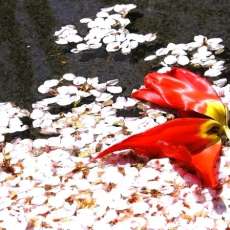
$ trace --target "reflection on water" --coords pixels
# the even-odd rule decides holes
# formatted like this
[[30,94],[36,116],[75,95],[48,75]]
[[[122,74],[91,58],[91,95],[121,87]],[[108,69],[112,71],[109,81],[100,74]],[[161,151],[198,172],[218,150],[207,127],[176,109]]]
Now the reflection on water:
[[0,28],[0,45],[1,49],[0,62],[1,82],[0,86],[1,96],[1,100],[11,100],[11,95],[14,99],[18,98],[17,101],[30,100],[31,96],[30,86],[31,86],[33,71],[32,73],[31,63],[23,36],[21,33],[19,24],[16,20],[16,1],[12,0],[7,1],[2,1],[0,15],[1,13]]
[[[133,51],[131,55],[123,56],[117,53],[108,54],[104,50],[96,51],[87,51],[77,55],[68,53],[68,47],[57,46],[54,42],[53,33],[63,25],[75,23],[80,32],[84,31],[83,25],[79,24],[80,18],[87,17],[93,17],[100,8],[113,5],[117,3],[130,3],[130,1],[104,0],[92,0],[88,1],[82,0],[67,0],[63,1],[55,0],[41,0],[37,1],[25,0],[8,0],[0,2],[0,12],[1,16],[0,25],[0,71],[1,75],[0,92],[0,101],[15,101],[20,104],[27,105],[38,99],[38,95],[36,91],[37,86],[42,83],[45,79],[60,77],[64,72],[72,72],[90,77],[99,76],[102,81],[114,78],[120,78],[122,83],[127,89],[124,93],[129,94],[131,88],[138,87],[142,82],[143,75],[151,69],[151,66],[143,61],[143,58],[157,48],[169,42],[190,42],[194,35],[201,34],[211,37],[222,37],[226,47],[229,47],[230,41],[229,35],[230,29],[229,25],[230,21],[229,15],[230,3],[228,0],[219,1],[209,0],[201,0],[193,2],[183,0],[179,1],[161,0],[140,0],[131,1],[139,6],[129,16],[132,22],[128,30],[143,33],[154,32],[158,32],[159,37],[157,41],[152,44],[144,45]],[[229,61],[228,51],[225,57]]]

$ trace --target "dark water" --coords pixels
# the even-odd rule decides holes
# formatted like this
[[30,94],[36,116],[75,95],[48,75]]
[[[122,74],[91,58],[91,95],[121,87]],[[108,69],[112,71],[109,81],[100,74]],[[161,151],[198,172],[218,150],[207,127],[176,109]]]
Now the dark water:
[[[202,34],[211,37],[220,37],[224,39],[224,43],[226,47],[226,52],[223,56],[229,65],[230,51],[230,0],[224,0],[138,0],[134,1],[96,0],[0,0],[0,101],[13,101],[22,106],[27,107],[39,98],[37,88],[45,79],[58,78],[65,72],[71,72],[88,77],[92,77],[99,76],[102,81],[109,79],[118,78],[121,80],[121,85],[126,88],[123,94],[128,95],[131,89],[139,86],[142,82],[144,74],[151,69],[151,64],[143,62],[143,58],[153,50],[170,42],[180,43],[192,41],[194,35]],[[136,9],[130,13],[129,17],[132,21],[129,30],[140,33],[157,32],[159,36],[156,42],[140,47],[127,56],[120,55],[119,53],[107,53],[102,49],[91,51],[87,51],[80,54],[72,54],[68,52],[68,47],[54,44],[53,33],[62,26],[68,24],[75,24],[80,31],[84,32],[85,26],[79,23],[79,20],[84,17],[94,17],[101,7],[111,6],[117,3],[134,3],[138,5]],[[228,67],[224,75],[228,76]]]

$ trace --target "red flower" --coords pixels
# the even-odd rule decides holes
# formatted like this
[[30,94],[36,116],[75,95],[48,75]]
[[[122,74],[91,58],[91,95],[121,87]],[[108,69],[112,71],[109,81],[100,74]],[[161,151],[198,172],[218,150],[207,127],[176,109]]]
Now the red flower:
[[174,68],[165,74],[154,72],[147,74],[144,80],[144,87],[132,93],[133,97],[147,101],[157,105],[178,110],[183,114],[191,117],[196,113],[200,114],[201,118],[180,118],[170,121],[141,133],[133,135],[122,141],[100,152],[96,158],[100,158],[115,151],[127,149],[131,149],[140,155],[151,157],[168,157],[180,162],[186,166],[193,168],[207,186],[214,188],[217,186],[217,172],[216,165],[221,149],[221,138],[225,133],[230,139],[230,132],[228,126],[228,109],[222,102],[207,80],[187,70],[178,68]]
[[223,104],[218,96],[208,81],[202,77],[185,69],[177,68],[173,67],[172,70],[164,74],[156,72],[152,72],[146,75],[144,81],[145,87],[138,90],[132,93],[132,96],[137,99],[148,101],[154,104],[164,107],[175,109],[184,112],[196,112],[202,114],[220,122],[226,130],[227,136],[229,132],[227,124],[228,120],[228,111],[227,107]]
[[217,186],[217,172],[215,166],[221,150],[221,142],[219,136],[223,131],[219,123],[213,120],[201,118],[177,118],[179,119],[172,120],[138,134],[133,135],[118,143],[111,146],[98,154],[97,158],[103,157],[110,153],[121,150],[128,149],[132,149],[137,154],[148,157],[168,157],[176,160],[189,167],[194,169],[200,176],[205,184],[211,187]]

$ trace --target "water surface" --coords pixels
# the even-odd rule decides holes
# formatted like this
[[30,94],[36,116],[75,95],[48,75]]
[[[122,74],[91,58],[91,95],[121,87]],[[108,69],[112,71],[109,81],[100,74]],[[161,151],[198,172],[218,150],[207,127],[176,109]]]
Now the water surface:
[[[223,56],[227,62],[228,67],[230,52],[229,54],[230,40],[230,0],[200,0],[192,1],[180,0],[176,1],[168,0],[140,0],[136,1],[98,0],[9,0],[0,0],[0,13],[1,17],[0,24],[0,101],[14,101],[18,104],[28,108],[31,103],[39,99],[37,88],[44,80],[48,79],[61,77],[63,73],[70,72],[88,77],[92,77],[99,76],[102,81],[109,79],[120,78],[122,87],[125,87],[124,95],[128,95],[133,88],[138,87],[142,82],[144,74],[151,70],[152,66],[148,63],[143,62],[143,58],[157,48],[170,42],[180,43],[192,41],[194,35],[202,34],[211,37],[220,37],[224,39],[224,43],[226,47],[226,51]],[[54,43],[53,33],[62,26],[68,24],[75,24],[82,34],[86,29],[84,25],[80,24],[79,20],[84,17],[94,17],[100,8],[110,6],[118,3],[135,3],[138,7],[128,15],[132,22],[128,30],[140,33],[157,32],[159,36],[157,40],[151,44],[141,46],[127,56],[122,55],[118,53],[106,53],[104,49],[88,51],[78,54],[70,54],[68,46],[61,46]],[[228,68],[225,74],[228,77]]]

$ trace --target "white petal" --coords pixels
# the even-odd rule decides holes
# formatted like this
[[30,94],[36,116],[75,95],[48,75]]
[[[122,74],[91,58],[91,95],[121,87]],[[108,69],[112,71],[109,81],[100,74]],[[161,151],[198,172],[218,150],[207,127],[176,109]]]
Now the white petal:
[[94,88],[99,91],[102,92],[104,92],[106,89],[106,83],[102,83],[98,84],[94,84]]
[[214,48],[212,49],[215,50],[215,54],[217,55],[223,53],[224,51],[224,46],[223,45],[219,45]]
[[31,119],[35,119],[33,120],[41,118],[44,116],[44,111],[39,109],[34,109],[31,114],[31,116],[30,114]]
[[110,7],[102,8],[101,11],[108,12],[112,11],[114,8],[114,6]]
[[157,37],[158,36],[154,33],[155,34],[151,33],[147,33],[149,34],[143,35],[145,36],[145,40],[146,42],[150,42],[154,41]]
[[85,83],[86,83],[86,78],[81,76],[76,77],[73,81],[73,84],[77,85],[81,85]]
[[175,48],[176,50],[177,45],[174,43],[170,43],[167,45],[167,49],[170,51],[174,50]]
[[87,78],[87,83],[93,86],[96,85],[98,85],[99,80],[98,77],[93,77],[95,78]]
[[126,40],[126,35],[122,32],[121,34],[115,35],[115,40],[119,42],[122,42]]
[[110,17],[106,19],[105,18],[105,23],[111,27],[112,26],[116,25],[117,23],[118,22],[114,19]]
[[92,28],[97,27],[97,24],[94,20],[87,23],[88,28]]
[[212,82],[217,86],[222,87],[226,85],[228,80],[226,79],[228,78],[223,78],[219,79],[215,81]]
[[122,47],[121,52],[123,53],[121,54],[127,55],[131,53],[131,47],[129,46],[127,47]]
[[120,42],[114,42],[107,44],[106,49],[107,52],[114,52],[119,50],[120,48],[120,44],[121,46]]
[[96,17],[100,17],[105,18],[109,16],[109,14],[107,12],[103,11],[99,12],[96,14]]
[[63,75],[63,79],[67,80],[68,81],[72,81],[77,77],[72,73],[67,73]]
[[101,47],[102,47],[102,43],[97,43],[93,44],[90,44],[89,47],[91,49],[97,49]]
[[55,40],[55,43],[60,45],[64,45],[68,44],[68,40],[63,38],[58,38],[60,39]]
[[114,11],[119,13],[128,12],[131,10],[136,8],[136,5],[134,4],[118,4],[114,6]]
[[55,79],[50,79],[52,80],[47,80],[42,84],[46,87],[50,87],[49,88],[57,86],[59,84],[59,80]]
[[76,54],[82,52],[76,48],[74,48],[70,50],[71,53],[75,53]]
[[88,23],[92,21],[92,19],[90,18],[82,18],[80,21],[80,23]]
[[81,36],[74,34],[75,35],[70,35],[67,37],[68,41],[69,42],[78,43],[84,40],[83,39]]
[[136,41],[140,43],[144,43],[145,41],[145,36],[140,34],[130,33],[128,34],[126,35],[128,36],[126,36],[128,40],[132,40]]
[[131,41],[130,44],[130,48],[133,49],[137,48],[138,46],[138,41]]
[[1,116],[0,123],[0,127],[7,127],[10,119],[8,113],[5,111],[0,111],[0,118]]
[[171,70],[171,68],[167,66],[165,66],[161,68],[156,72],[162,73],[165,73]]
[[102,102],[110,100],[113,96],[111,94],[107,93],[103,93],[98,97],[96,99],[97,102]]
[[118,86],[107,86],[107,91],[114,94],[118,94],[122,92],[122,87]]
[[156,53],[157,56],[163,56],[168,54],[169,50],[168,48],[161,48],[157,50]]
[[78,45],[77,43],[77,50],[79,51],[83,51],[88,49],[90,47],[88,45],[83,43],[79,43]]
[[207,72],[206,70],[204,74],[206,76],[212,77],[216,77],[220,75],[221,75],[221,71],[217,69],[210,68],[209,70],[208,68]]
[[[70,89],[71,91],[70,86],[62,86],[57,88],[57,92],[62,95],[65,95],[70,94]],[[77,88],[75,88],[76,90],[77,92]]]
[[109,35],[105,37],[104,37],[103,41],[106,45],[107,44],[111,43],[115,41],[116,37],[115,35]]
[[203,63],[203,66],[206,67],[210,67],[216,63],[216,60],[214,59],[210,59],[212,60],[208,60]]
[[186,56],[179,56],[177,59],[177,63],[183,66],[189,64],[190,61],[188,57]]
[[117,97],[116,101],[117,102],[113,103],[112,107],[118,109],[123,109],[125,106],[127,101],[126,101],[125,97]]
[[176,56],[172,55],[169,55],[164,58],[164,62],[168,65],[171,65],[176,63],[177,61],[177,60]]
[[131,98],[127,98],[127,100],[124,106],[127,108],[129,108],[135,106],[138,102],[138,100],[136,99]]
[[108,25],[103,18],[96,18],[95,20],[90,22],[86,25],[88,25],[88,28],[93,28],[97,27],[102,28],[107,28],[108,26]]
[[69,105],[74,101],[71,97],[67,96],[61,96],[63,97],[58,97],[57,102],[56,103],[61,106],[65,106]]
[[109,80],[105,83],[108,85],[117,85],[119,83],[119,79],[111,79],[113,80]]
[[146,57],[145,56],[144,61],[151,61],[157,58],[157,56],[155,55],[150,55]]
[[100,97],[101,94],[102,93],[94,89],[92,90],[90,90],[90,92],[93,96],[98,97]]
[[5,140],[5,136],[0,134],[0,142],[4,142]]
[[186,56],[187,54],[187,53],[184,49],[178,48],[174,48],[176,49],[172,50],[171,54],[174,55]]
[[194,41],[198,43],[203,44],[204,42],[207,38],[205,36],[201,35],[196,35],[198,36],[194,36]]
[[216,45],[224,41],[223,40],[222,38],[212,38],[207,40],[207,44],[213,46],[211,45]]
[[121,27],[125,27],[132,22],[127,18],[120,18],[119,21]]
[[100,39],[95,38],[93,39],[88,40],[86,44],[89,45],[94,44],[96,44],[100,43]]
[[119,21],[122,17],[121,14],[111,14],[110,17],[111,18],[119,22]]
[[49,92],[50,88],[43,85],[40,85],[38,88],[38,92],[42,94],[45,94]]
[[187,44],[187,49],[188,51],[192,51],[200,47],[200,45],[201,47],[203,43],[195,42],[191,42]]

